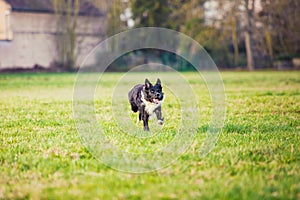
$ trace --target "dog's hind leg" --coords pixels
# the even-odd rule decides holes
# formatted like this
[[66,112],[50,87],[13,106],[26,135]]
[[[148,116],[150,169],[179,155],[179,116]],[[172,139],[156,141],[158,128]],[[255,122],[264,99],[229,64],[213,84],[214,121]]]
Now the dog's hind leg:
[[137,124],[138,126],[138,124],[142,119],[141,118],[141,114],[140,112],[137,116],[136,126]]
[[138,110],[138,108],[136,104],[132,102],[130,102],[131,104],[131,108],[133,112],[137,112]]

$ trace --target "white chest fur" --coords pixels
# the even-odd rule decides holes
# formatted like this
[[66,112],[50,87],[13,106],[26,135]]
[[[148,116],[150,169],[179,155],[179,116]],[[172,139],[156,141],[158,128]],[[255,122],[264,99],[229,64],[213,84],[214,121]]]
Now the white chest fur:
[[157,104],[152,102],[150,102],[144,99],[144,95],[142,91],[141,92],[141,99],[145,106],[145,109],[147,113],[151,116],[158,107],[161,106],[163,101],[159,101]]

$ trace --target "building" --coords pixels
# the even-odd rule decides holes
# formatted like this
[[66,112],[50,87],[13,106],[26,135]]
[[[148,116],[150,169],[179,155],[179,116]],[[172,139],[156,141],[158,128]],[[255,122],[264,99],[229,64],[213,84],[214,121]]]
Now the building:
[[[74,66],[79,66],[89,51],[105,38],[105,14],[90,1],[81,0],[78,8],[76,23],[74,23],[75,17],[68,18],[67,12],[63,9],[59,10],[54,8],[54,0],[0,0],[0,68],[31,68],[34,66],[50,67],[55,63],[60,63],[64,53],[69,54],[67,44],[63,40],[69,32],[70,27],[74,28],[74,33],[76,37],[74,54],[76,58]],[[62,21],[69,22],[71,18],[71,26],[66,27],[66,23],[62,23]],[[74,7],[74,0],[72,5]]]

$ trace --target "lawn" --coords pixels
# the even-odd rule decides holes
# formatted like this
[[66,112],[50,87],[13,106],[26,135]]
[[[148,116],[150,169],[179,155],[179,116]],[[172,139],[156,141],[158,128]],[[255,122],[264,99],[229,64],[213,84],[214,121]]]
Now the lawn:
[[[72,108],[73,87],[77,74],[0,74],[0,183],[0,199],[238,199],[300,199],[300,72],[221,72],[226,94],[226,118],[224,126],[214,149],[204,157],[199,156],[199,149],[209,127],[212,106],[210,95],[204,82],[197,73],[181,73],[188,82],[194,93],[196,100],[195,104],[200,114],[195,137],[191,145],[176,161],[159,170],[148,173],[128,173],[113,169],[105,163],[103,163],[84,146],[77,131]],[[153,82],[155,76],[160,76],[164,85],[166,96],[163,108],[165,123],[163,127],[156,126],[154,120],[150,124],[151,133],[141,131],[142,125],[135,125],[136,116],[128,111],[130,109],[121,90],[125,94],[132,85],[125,81],[120,84],[119,80],[125,80],[122,73],[106,73],[102,78],[95,92],[95,116],[106,137],[122,151],[137,153],[145,153],[157,151],[172,141],[178,133],[181,116],[181,105],[176,95],[172,90],[178,84],[169,73],[157,74],[150,78]],[[150,75],[146,73],[136,73],[132,79],[140,82]],[[127,135],[125,130],[134,127],[138,135]],[[154,134],[146,139],[142,138],[144,134]],[[124,121],[120,113],[129,117]]]

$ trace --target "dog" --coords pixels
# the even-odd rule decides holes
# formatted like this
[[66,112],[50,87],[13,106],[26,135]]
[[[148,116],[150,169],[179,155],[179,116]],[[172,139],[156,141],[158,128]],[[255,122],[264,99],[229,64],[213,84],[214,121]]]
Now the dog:
[[153,115],[155,112],[158,122],[159,125],[163,125],[164,121],[161,110],[163,99],[164,101],[164,93],[162,92],[162,88],[160,79],[158,77],[156,84],[153,86],[148,79],[145,79],[145,84],[140,84],[136,85],[129,91],[128,96],[129,102],[131,106],[131,110],[134,112],[139,112],[138,119],[139,121],[143,120],[144,131],[149,131],[149,127],[148,123],[149,117]]

